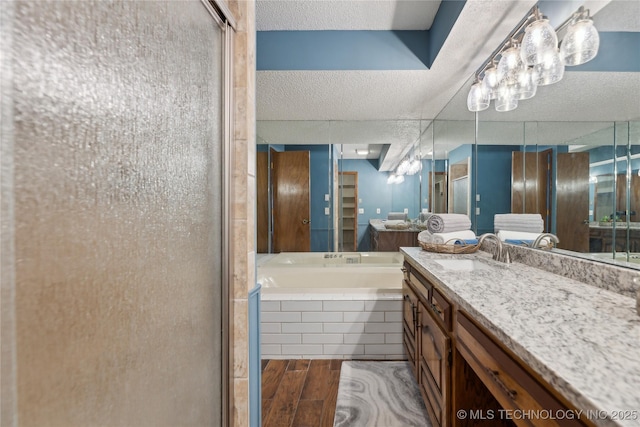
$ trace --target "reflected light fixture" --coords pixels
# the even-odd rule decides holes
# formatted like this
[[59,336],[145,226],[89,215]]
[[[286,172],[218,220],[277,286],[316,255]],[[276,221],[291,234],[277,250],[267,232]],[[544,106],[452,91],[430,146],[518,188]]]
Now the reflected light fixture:
[[[495,110],[502,112],[511,111],[518,107],[518,101],[532,98],[536,94],[538,86],[550,85],[561,80],[564,76],[565,66],[573,66],[582,64],[594,58],[599,50],[599,35],[587,10],[582,6],[555,30],[541,13],[538,6],[533,6],[527,14],[475,73],[475,80],[468,93],[467,106],[469,111],[476,112],[485,110],[489,107],[490,101],[495,99]],[[558,39],[558,33],[567,29],[563,39]]]
[[400,175],[395,174],[397,173],[393,173],[388,177],[387,182],[387,184],[398,184],[404,182],[404,176]]
[[420,171],[422,165],[420,160],[418,156],[415,156],[410,162],[409,167],[406,173],[408,175],[414,175]]
[[356,154],[361,155],[367,155],[369,154],[369,150],[367,149],[357,149],[355,150]]
[[410,162],[408,158],[405,158],[398,166],[396,169],[396,174],[399,176],[405,175],[409,170],[410,168]]

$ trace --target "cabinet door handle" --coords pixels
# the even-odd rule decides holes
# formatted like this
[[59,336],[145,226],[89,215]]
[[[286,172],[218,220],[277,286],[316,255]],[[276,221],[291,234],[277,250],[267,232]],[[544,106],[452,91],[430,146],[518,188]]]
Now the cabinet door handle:
[[401,267],[401,271],[404,273],[406,273],[408,271],[405,267]]
[[499,376],[499,371],[488,368],[486,368],[487,373],[489,374],[497,385],[505,391],[510,398],[515,401],[515,400],[517,396],[517,391],[509,388],[502,380]]
[[431,309],[438,315],[440,315],[442,312],[432,303],[430,303]]
[[417,305],[414,305],[409,295],[407,294],[405,294],[403,298],[411,304],[412,316],[412,322],[415,326],[416,324],[416,319],[417,315],[416,311]]

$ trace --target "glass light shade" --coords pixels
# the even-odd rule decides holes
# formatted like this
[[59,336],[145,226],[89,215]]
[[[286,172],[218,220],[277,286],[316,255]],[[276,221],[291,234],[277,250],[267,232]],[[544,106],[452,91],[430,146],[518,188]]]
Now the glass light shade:
[[394,174],[390,174],[387,180],[387,184],[391,184],[395,183],[397,176]]
[[405,174],[406,174],[409,169],[410,165],[410,163],[408,159],[404,159],[399,165],[396,170],[396,175],[401,176]]
[[566,35],[561,42],[560,53],[564,60],[566,65],[573,66],[582,64],[588,62],[596,56],[599,48],[600,41],[598,32],[590,18],[586,18],[577,21],[569,25]]
[[547,52],[542,62],[534,67],[538,75],[537,84],[540,86],[550,85],[559,81],[563,78],[565,66],[564,65],[564,61],[557,48],[555,52]]
[[517,108],[518,104],[518,96],[513,87],[505,85],[499,88],[497,96],[495,103],[495,107],[496,111],[500,112],[504,112],[511,111]]
[[514,46],[509,48],[502,52],[500,60],[497,67],[497,76],[499,81],[505,80],[509,83],[514,83],[519,72],[525,68],[524,62],[522,61],[519,48]]
[[409,170],[408,168],[407,175],[413,175],[420,171],[421,169],[421,162],[416,156],[410,163]]
[[538,77],[537,73],[534,68],[529,67],[521,71],[518,76],[516,85],[515,90],[518,95],[518,100],[523,100],[532,98],[536,94],[537,90],[538,82],[537,84]]
[[484,88],[482,82],[475,82],[471,87],[468,95],[467,102],[468,110],[473,112],[482,111],[488,108],[490,103],[489,94]]
[[395,180],[394,183],[397,184],[404,182],[405,179],[403,175],[397,175]]
[[557,34],[547,19],[540,19],[533,22],[527,26],[522,40],[520,49],[521,53],[521,58],[525,64],[529,66],[538,64],[542,62],[546,53],[557,50],[558,43]]
[[496,99],[497,93],[497,89],[500,82],[498,78],[497,72],[497,68],[495,66],[491,66],[485,71],[484,76],[482,81],[483,89],[488,95],[490,100],[492,99]]

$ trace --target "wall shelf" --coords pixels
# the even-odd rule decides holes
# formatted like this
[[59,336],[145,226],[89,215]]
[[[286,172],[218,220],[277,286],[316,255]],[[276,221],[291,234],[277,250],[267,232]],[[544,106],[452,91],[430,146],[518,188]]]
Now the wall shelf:
[[340,192],[342,212],[340,235],[340,239],[342,246],[341,251],[357,251],[357,233],[358,229],[357,224],[358,199],[357,195],[358,179],[358,172],[347,171],[345,172],[340,172],[339,188]]

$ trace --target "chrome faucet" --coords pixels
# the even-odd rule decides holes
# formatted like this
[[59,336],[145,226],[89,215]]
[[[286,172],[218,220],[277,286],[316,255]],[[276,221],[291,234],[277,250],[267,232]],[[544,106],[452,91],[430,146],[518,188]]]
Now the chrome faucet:
[[530,247],[534,248],[538,248],[544,239],[547,238],[555,245],[559,243],[559,240],[557,236],[551,233],[542,233],[531,243]]
[[502,243],[502,242],[498,236],[492,233],[485,233],[480,236],[477,244],[481,246],[484,240],[489,239],[495,240],[496,244],[495,248],[495,252],[493,254],[493,259],[502,262],[507,263],[511,263],[510,256],[508,249]]

